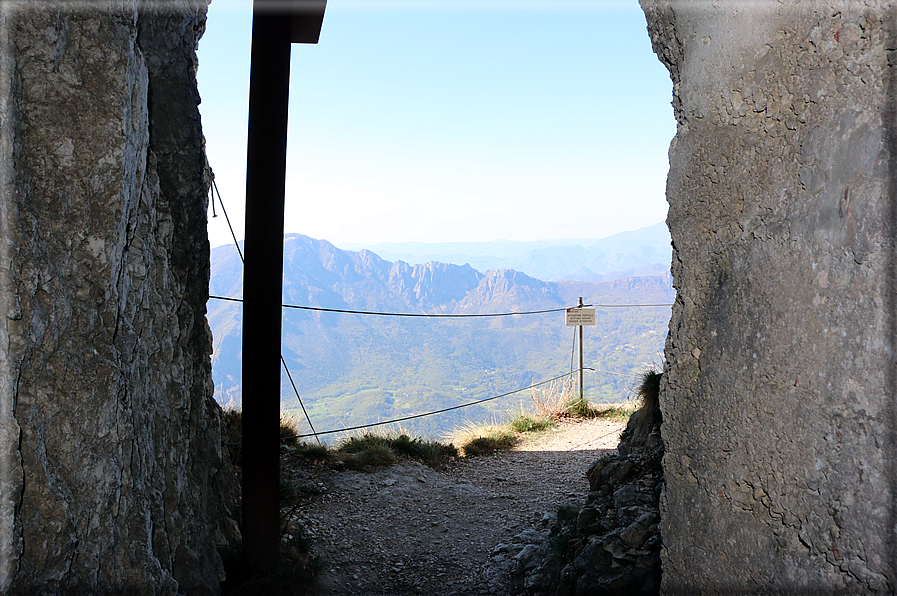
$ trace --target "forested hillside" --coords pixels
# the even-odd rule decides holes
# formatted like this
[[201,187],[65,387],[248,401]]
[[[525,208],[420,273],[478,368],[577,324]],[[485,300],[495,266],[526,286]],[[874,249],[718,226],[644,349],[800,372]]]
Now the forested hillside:
[[[317,431],[346,427],[444,408],[506,392],[570,371],[575,327],[564,326],[564,313],[461,319],[404,318],[284,309],[283,354]],[[401,313],[502,313],[572,307],[581,295],[587,304],[670,303],[674,297],[669,276],[636,277],[607,282],[544,282],[512,270],[480,272],[470,267],[433,262],[419,265],[384,260],[369,251],[342,251],[326,241],[291,234],[285,239],[284,303],[338,309]],[[624,399],[632,380],[629,376],[660,359],[670,308],[649,308],[598,308],[596,326],[585,328],[585,366],[607,372],[588,372],[586,379],[587,394],[594,402]],[[213,364],[217,400],[235,406],[251,398],[252,381],[241,376],[241,308],[240,304],[211,300],[208,314],[215,338]],[[433,437],[464,420],[479,420],[529,401],[528,391],[515,396],[403,424],[413,431]],[[242,297],[241,265],[235,249],[226,246],[212,251],[212,295]],[[285,374],[282,395],[285,408],[299,407]]]

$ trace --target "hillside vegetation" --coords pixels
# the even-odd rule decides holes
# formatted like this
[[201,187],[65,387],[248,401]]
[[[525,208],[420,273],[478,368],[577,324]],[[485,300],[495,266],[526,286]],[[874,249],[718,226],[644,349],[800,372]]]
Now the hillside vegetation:
[[[565,327],[563,312],[538,315],[466,319],[440,319],[385,317],[284,309],[283,354],[317,431],[337,429],[440,409],[500,394],[571,371],[574,327]],[[370,251],[343,251],[328,242],[291,234],[285,240],[284,303],[324,308],[407,313],[496,313],[571,307],[581,295],[587,303],[670,303],[674,296],[669,276],[640,277],[597,283],[574,281],[544,282],[513,270],[480,272],[468,266],[432,262],[418,265],[386,261]],[[669,308],[598,309],[596,326],[585,328],[585,367],[632,376],[660,357],[669,317]],[[209,318],[214,334],[213,371],[218,401],[236,407],[251,393],[251,383],[243,383],[241,367],[241,305],[213,300],[209,305]],[[525,393],[432,417],[402,423],[412,433],[433,437],[468,420],[481,421],[519,406],[529,395]],[[234,248],[224,247],[212,251],[212,295],[242,297],[242,267]],[[586,378],[587,396],[593,403],[616,401],[626,397],[632,378],[589,371]],[[282,393],[285,408],[299,407],[285,374]]]

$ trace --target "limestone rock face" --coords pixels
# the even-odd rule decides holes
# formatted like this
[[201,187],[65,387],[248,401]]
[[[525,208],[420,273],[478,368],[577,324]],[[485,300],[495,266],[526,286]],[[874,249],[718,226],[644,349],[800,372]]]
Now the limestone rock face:
[[677,295],[666,348],[667,367],[662,392],[665,491],[662,500],[662,591],[667,594],[806,593],[889,593],[897,589],[895,562],[895,298],[895,93],[893,73],[897,7],[893,2],[793,1],[766,2],[641,0],[656,53],[671,71],[678,131],[670,149],[669,224],[674,245],[673,272]]
[[145,4],[124,0],[116,2],[0,2],[0,354],[0,593],[17,594],[217,594],[221,565],[216,549],[228,508],[220,497],[230,492],[220,444],[220,411],[211,396],[211,339],[205,317],[209,270],[205,223],[208,180],[195,79],[195,47],[204,28],[206,3],[198,0]]

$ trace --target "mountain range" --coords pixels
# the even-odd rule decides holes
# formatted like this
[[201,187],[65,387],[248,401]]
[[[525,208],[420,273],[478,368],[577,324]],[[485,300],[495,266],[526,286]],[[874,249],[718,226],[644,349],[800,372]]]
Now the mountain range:
[[[441,319],[363,315],[286,309],[283,321],[283,356],[317,431],[338,429],[446,408],[508,392],[571,370],[575,327],[564,327],[564,312],[479,318]],[[432,261],[415,265],[401,260],[389,261],[369,250],[345,251],[326,241],[295,234],[284,237],[283,301],[287,304],[334,309],[399,313],[457,314],[507,313],[573,307],[582,296],[586,304],[670,303],[675,296],[668,273],[598,282],[564,280],[547,282],[513,269],[479,271],[471,266]],[[587,374],[586,393],[592,401],[616,401],[626,396],[633,375],[661,356],[670,307],[598,308],[595,327],[585,327],[585,366],[600,371]],[[214,336],[213,373],[217,401],[234,407],[251,398],[251,380],[243,380],[241,358],[241,304],[212,299],[209,304],[209,320]],[[405,423],[405,429],[428,437],[437,436],[467,420],[481,420],[530,401],[528,391],[499,400]],[[221,247],[212,250],[211,295],[242,298],[242,264],[235,248]],[[285,409],[299,408],[288,377],[284,374],[282,395]]]
[[662,275],[670,270],[671,251],[669,231],[664,222],[649,227],[619,233],[600,239],[571,239],[553,240],[431,243],[413,242],[367,245],[354,243],[344,244],[342,248],[355,251],[369,250],[388,260],[414,262],[439,262],[457,264],[468,264],[479,271],[512,269],[542,280],[610,281],[626,277]]

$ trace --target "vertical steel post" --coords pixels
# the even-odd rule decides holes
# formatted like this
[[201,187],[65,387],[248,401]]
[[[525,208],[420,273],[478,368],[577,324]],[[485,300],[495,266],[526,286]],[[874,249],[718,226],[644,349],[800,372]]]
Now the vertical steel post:
[[[583,363],[583,325],[579,325],[579,395],[580,403],[583,403],[584,392],[583,389],[584,384]],[[583,298],[579,296],[578,308],[583,309]]]
[[268,569],[277,564],[280,543],[279,512],[279,445],[282,270],[287,128],[292,19],[289,12],[272,12],[270,0],[265,11],[260,0],[255,0],[253,12],[247,159],[243,328],[243,419],[242,424],[243,476],[242,529],[244,562],[255,569]]

